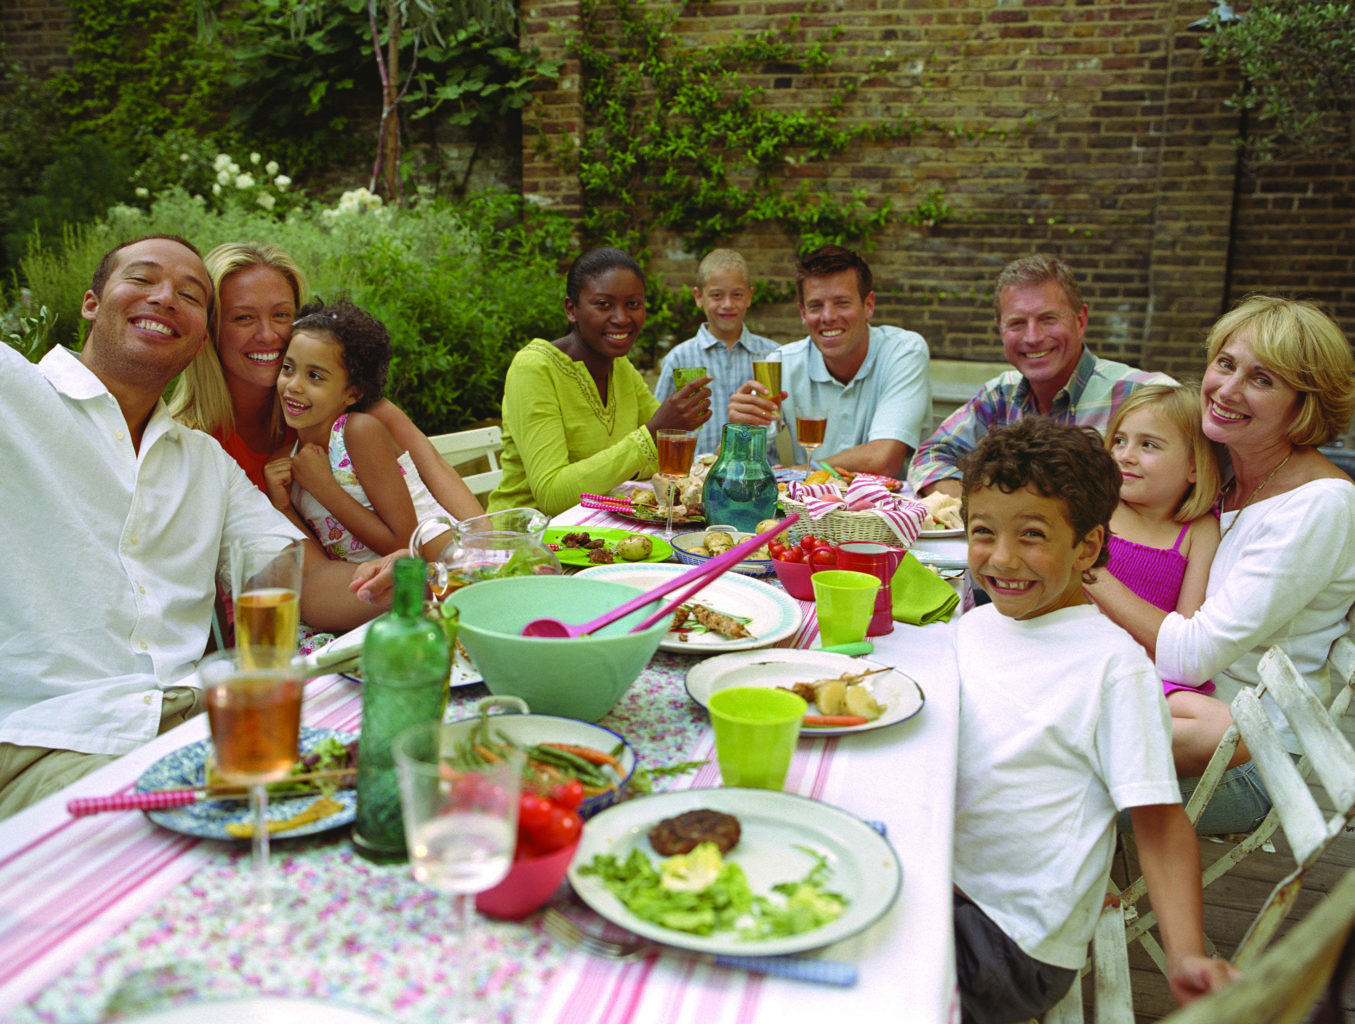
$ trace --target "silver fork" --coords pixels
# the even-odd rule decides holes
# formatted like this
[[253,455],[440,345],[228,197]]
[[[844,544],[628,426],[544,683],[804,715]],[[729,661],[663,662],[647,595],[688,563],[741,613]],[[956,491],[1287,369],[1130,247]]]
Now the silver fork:
[[586,929],[578,922],[554,907],[547,907],[543,917],[544,929],[556,940],[602,958],[624,961],[634,960],[656,953],[674,954],[705,960],[723,966],[814,983],[848,987],[856,984],[858,973],[854,964],[791,956],[743,956],[702,954],[663,946],[628,933],[626,939],[614,940]]

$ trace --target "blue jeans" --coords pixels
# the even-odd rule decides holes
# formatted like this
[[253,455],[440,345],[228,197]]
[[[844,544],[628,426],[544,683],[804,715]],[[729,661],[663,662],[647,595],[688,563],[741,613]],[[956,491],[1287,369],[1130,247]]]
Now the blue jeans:
[[[1203,810],[1195,826],[1196,833],[1204,836],[1251,832],[1260,825],[1271,809],[1271,801],[1253,762],[1249,761],[1224,772],[1214,795]],[[1179,779],[1183,804],[1188,802],[1200,780],[1196,778]],[[1129,811],[1122,811],[1116,820],[1119,832],[1132,832],[1132,819]]]

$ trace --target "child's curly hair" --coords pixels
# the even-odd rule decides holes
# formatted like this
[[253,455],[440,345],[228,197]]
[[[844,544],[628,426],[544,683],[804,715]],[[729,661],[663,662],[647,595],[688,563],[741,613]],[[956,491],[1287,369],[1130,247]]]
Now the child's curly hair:
[[305,331],[330,334],[340,347],[344,366],[349,378],[349,385],[359,390],[359,399],[350,407],[354,411],[363,411],[382,398],[387,382],[391,351],[389,332],[382,322],[347,299],[340,299],[329,306],[318,300],[302,306],[293,325],[293,331]]
[[[961,515],[968,524],[968,497],[975,489],[995,487],[1008,494],[1028,486],[1043,496],[1062,500],[1078,543],[1098,525],[1104,527],[1105,536],[1109,538],[1109,521],[1118,504],[1122,473],[1093,428],[1060,424],[1044,417],[1027,417],[1014,424],[990,431],[963,460]],[[1092,569],[1104,565],[1109,559],[1109,548],[1104,542]]]

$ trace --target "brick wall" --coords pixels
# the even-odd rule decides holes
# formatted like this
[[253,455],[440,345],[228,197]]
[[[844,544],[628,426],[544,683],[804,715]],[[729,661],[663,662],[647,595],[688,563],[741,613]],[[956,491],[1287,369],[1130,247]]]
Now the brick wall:
[[[1229,237],[1235,188],[1237,115],[1223,104],[1234,88],[1233,71],[1204,64],[1190,23],[1208,13],[1208,0],[839,0],[805,3],[721,0],[687,6],[679,24],[685,40],[699,47],[743,32],[785,27],[788,16],[800,15],[800,36],[832,48],[838,73],[866,74],[872,60],[878,65],[846,109],[849,119],[885,118],[907,107],[994,131],[972,140],[932,136],[861,146],[831,167],[807,168],[828,192],[856,188],[908,208],[940,184],[958,216],[927,231],[893,225],[867,254],[876,273],[877,321],[899,323],[923,332],[937,358],[1001,360],[991,312],[991,279],[1008,259],[1037,250],[1058,253],[1078,270],[1091,311],[1090,341],[1104,355],[1175,373],[1199,373],[1203,332],[1232,298],[1261,287],[1311,295],[1329,303],[1349,334],[1355,334],[1355,168],[1297,167],[1241,181],[1230,271]],[[555,88],[541,92],[524,116],[524,189],[567,210],[579,209],[579,187],[537,144],[581,129],[576,65]],[[560,55],[577,3],[523,0],[524,41]],[[727,240],[745,253],[758,276],[789,281],[793,243],[772,229]],[[760,75],[772,101],[803,107],[822,103],[835,85],[779,66]],[[670,238],[655,237],[649,271],[673,285],[690,283],[696,261]],[[750,325],[782,341],[803,335],[793,303],[753,310]]]
[[4,44],[7,59],[20,62],[33,74],[43,77],[70,63],[66,47],[66,34],[72,20],[70,12],[62,0],[5,0],[0,9],[0,39]]

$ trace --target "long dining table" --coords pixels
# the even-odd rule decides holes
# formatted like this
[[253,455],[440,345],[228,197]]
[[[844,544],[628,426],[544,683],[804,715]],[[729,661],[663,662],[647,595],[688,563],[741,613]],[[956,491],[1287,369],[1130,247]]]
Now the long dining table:
[[[76,1023],[133,1017],[151,1007],[190,1007],[204,1001],[264,994],[314,1000],[400,1023],[445,1021],[460,954],[448,898],[416,883],[405,864],[374,864],[356,855],[344,829],[273,842],[274,908],[265,922],[254,913],[250,848],[161,829],[138,811],[75,818],[65,810],[69,799],[129,792],[148,766],[208,733],[201,715],[0,824],[0,1020]],[[785,791],[835,806],[882,827],[902,866],[902,885],[898,899],[865,931],[812,954],[858,966],[856,985],[836,988],[760,975],[669,952],[626,962],[601,959],[551,940],[538,912],[521,921],[479,920],[474,945],[475,1003],[486,1020],[524,1024],[765,1024],[830,1019],[948,1024],[959,1020],[951,930],[951,856],[958,706],[947,625],[896,625],[891,634],[874,638],[872,660],[893,666],[918,681],[926,700],[917,716],[886,728],[836,738],[801,735]],[[602,725],[628,738],[647,767],[700,761],[695,772],[657,777],[656,792],[720,786],[708,716],[685,692],[684,676],[702,655],[659,651]],[[361,683],[331,674],[306,684],[304,725],[355,732],[360,728]],[[646,528],[578,506],[555,518],[553,525]],[[813,648],[819,640],[813,602],[801,602],[802,622],[778,647]],[[479,683],[451,691],[448,718],[465,717],[488,690]],[[569,912],[578,907],[566,884],[551,901]]]

